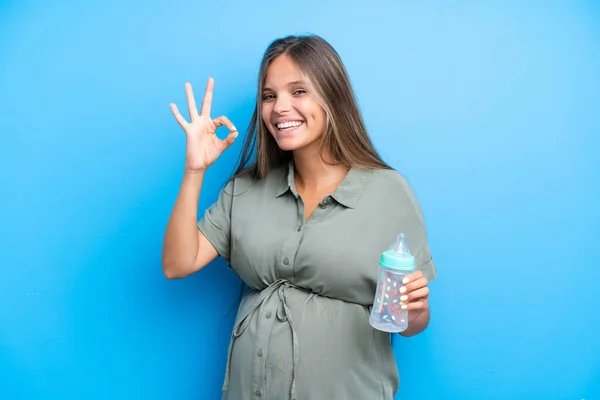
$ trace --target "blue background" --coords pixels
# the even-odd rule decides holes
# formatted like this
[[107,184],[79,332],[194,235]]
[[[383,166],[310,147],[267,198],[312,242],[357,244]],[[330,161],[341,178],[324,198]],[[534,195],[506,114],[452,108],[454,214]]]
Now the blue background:
[[[287,2],[177,1],[107,1],[99,2],[0,1],[0,399],[219,399],[229,337],[241,284],[220,260],[185,280],[166,281],[160,266],[162,237],[180,183],[186,139],[169,110],[170,101],[186,111],[184,81],[191,81],[201,98],[208,75],[215,78],[213,116],[226,115],[239,127],[247,126],[252,110],[257,69],[263,52],[272,39],[291,33],[317,33],[332,43],[345,61],[374,141],[384,158],[407,176],[424,209],[440,278],[431,284],[432,324],[422,335],[394,342],[401,375],[400,399],[600,399],[599,227],[600,223],[600,3],[592,1],[465,1]],[[242,143],[241,139],[210,168],[198,208],[203,210],[216,199],[217,192],[232,171]]]

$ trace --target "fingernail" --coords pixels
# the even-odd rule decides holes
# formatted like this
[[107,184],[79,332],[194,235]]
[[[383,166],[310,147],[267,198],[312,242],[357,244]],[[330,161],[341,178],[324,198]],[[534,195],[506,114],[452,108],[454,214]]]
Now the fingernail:
[[403,309],[407,309],[407,305],[402,305],[401,308]]
[[403,284],[405,284],[409,283],[410,279],[407,277],[405,277],[402,281]]
[[400,293],[402,293],[406,292],[407,288],[406,290],[406,286],[405,288],[404,286],[400,288]]
[[233,131],[237,131],[237,128],[234,126],[232,126],[233,130],[232,128]]
[[408,299],[408,296],[406,295],[404,295],[399,298],[401,299],[399,300],[404,301]]

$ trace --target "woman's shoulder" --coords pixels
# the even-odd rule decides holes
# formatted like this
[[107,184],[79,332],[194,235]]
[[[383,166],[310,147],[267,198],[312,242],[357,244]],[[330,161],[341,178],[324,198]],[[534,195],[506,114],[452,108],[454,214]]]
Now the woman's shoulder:
[[400,172],[394,169],[374,169],[370,171],[371,177],[370,181],[373,186],[378,189],[385,188],[392,191],[397,190],[403,192],[413,192],[406,176]]
[[395,204],[409,204],[419,210],[420,206],[415,191],[411,185],[406,175],[394,169],[376,169],[371,171],[371,178],[367,186],[366,190],[370,192],[373,196],[380,198],[384,196],[388,198]]
[[287,166],[274,166],[264,177],[259,178],[254,175],[251,170],[246,170],[236,174],[227,181],[225,188],[226,191],[232,194],[239,195],[244,193],[268,190],[275,190],[286,175],[287,171]]

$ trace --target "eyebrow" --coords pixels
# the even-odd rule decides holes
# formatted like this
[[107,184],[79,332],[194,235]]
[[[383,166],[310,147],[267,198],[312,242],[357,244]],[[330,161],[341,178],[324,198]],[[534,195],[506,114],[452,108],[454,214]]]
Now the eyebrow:
[[[296,80],[298,81],[293,81],[286,84],[287,87],[298,85],[304,85],[305,83],[305,81],[301,80]],[[264,86],[263,91],[273,91],[273,89],[266,87],[265,88]]]

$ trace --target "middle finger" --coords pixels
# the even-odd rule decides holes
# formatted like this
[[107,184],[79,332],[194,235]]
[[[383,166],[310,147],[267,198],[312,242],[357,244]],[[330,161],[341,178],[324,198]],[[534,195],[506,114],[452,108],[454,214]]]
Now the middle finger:
[[190,116],[190,120],[193,122],[198,116],[198,113],[196,104],[192,88],[191,83],[187,82],[185,85],[187,99],[188,101],[188,108]]
[[428,296],[429,294],[429,288],[425,287],[418,289],[410,292],[401,296],[400,300],[403,301],[410,301]]

